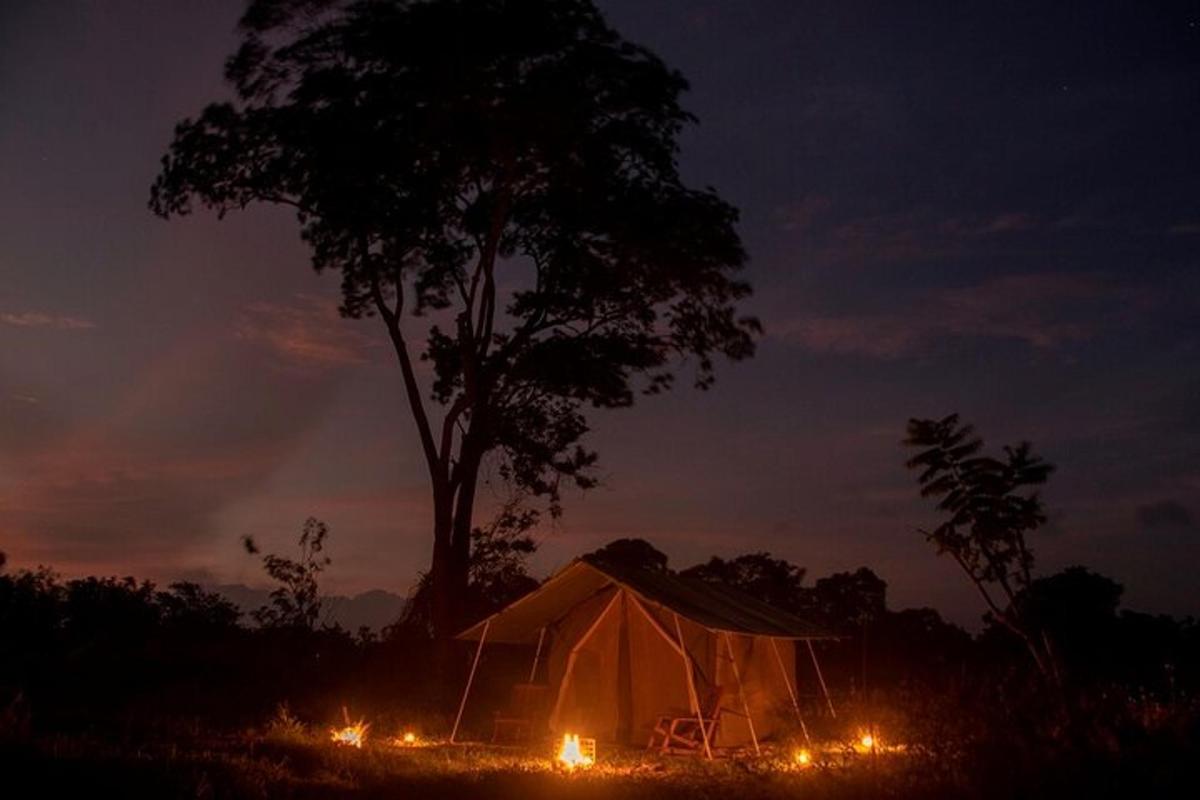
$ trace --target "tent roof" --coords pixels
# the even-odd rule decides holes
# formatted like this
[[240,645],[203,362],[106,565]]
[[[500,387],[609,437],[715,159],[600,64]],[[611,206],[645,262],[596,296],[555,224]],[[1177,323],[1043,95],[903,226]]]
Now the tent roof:
[[491,641],[514,643],[536,642],[541,628],[551,626],[580,603],[618,587],[634,592],[645,602],[662,607],[710,630],[741,634],[796,639],[836,638],[829,632],[741,592],[722,585],[681,577],[675,574],[609,564],[584,557],[574,561],[531,592],[491,616],[459,634],[458,639],[479,640],[485,623],[490,623],[487,638]]

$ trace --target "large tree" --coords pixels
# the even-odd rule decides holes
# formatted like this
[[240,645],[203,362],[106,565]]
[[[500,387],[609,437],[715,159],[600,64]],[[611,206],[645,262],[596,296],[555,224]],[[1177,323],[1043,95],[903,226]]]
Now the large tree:
[[[694,119],[679,104],[687,82],[652,53],[619,37],[588,0],[254,0],[241,21],[242,43],[225,68],[234,96],[179,124],[152,191],[151,208],[164,217],[189,213],[195,200],[220,214],[261,202],[294,207],[315,268],[340,272],[345,317],[379,317],[391,338],[428,474],[434,511],[431,577],[435,630],[444,637],[459,623],[459,602],[466,585],[476,491],[485,458],[514,490],[559,512],[560,485],[592,486],[596,455],[585,447],[586,409],[629,406],[638,393],[667,389],[677,364],[690,361],[696,386],[709,386],[716,356],[740,359],[752,355],[758,323],[736,309],[750,288],[735,277],[746,257],[735,227],[737,212],[712,190],[685,186],[677,168],[678,134]],[[433,377],[423,385],[415,361],[428,360]]]

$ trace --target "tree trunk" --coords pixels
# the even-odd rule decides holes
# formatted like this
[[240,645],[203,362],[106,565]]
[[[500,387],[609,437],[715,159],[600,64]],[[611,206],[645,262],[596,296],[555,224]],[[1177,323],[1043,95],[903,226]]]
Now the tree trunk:
[[475,494],[482,455],[469,439],[463,443],[456,471],[458,478],[458,490],[452,497],[446,493],[435,496],[435,544],[430,576],[433,601],[433,633],[438,640],[449,641],[471,620],[465,619],[465,600],[469,583],[470,545]]
[[470,536],[475,488],[481,457],[470,457],[464,452],[458,465],[459,489],[455,495],[445,492],[435,494],[435,542],[430,574],[435,668],[440,678],[438,682],[444,700],[449,700],[461,689],[461,666],[457,664],[453,637],[464,628],[465,604],[469,581],[470,551]]
[[476,620],[466,619],[467,610],[465,603],[469,582],[471,534],[472,530],[474,504],[479,471],[482,460],[482,452],[472,435],[468,434],[462,444],[458,466],[460,481],[455,503],[453,520],[451,528],[449,564],[450,570],[447,581],[448,589],[452,595],[452,608],[453,622],[457,627],[472,623]]
[[431,621],[435,640],[448,640],[453,634],[452,596],[449,577],[453,570],[451,562],[452,497],[447,491],[435,489],[433,498],[434,508],[434,543],[429,575],[431,599]]

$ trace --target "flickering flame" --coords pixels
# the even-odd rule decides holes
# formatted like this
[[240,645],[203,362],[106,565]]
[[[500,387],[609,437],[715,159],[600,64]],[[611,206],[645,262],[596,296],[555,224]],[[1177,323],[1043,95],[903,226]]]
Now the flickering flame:
[[594,762],[594,758],[583,753],[580,742],[580,735],[565,734],[557,759],[562,764],[568,769],[572,770],[578,767],[586,768],[592,766]]
[[338,728],[331,728],[330,732],[332,741],[341,746],[352,746],[361,750],[370,725],[361,719],[351,724],[346,708],[342,708],[345,726]]
[[872,749],[875,745],[875,738],[869,733],[864,733],[860,739],[860,745],[865,749]]
[[416,747],[421,746],[422,742],[414,732],[407,731],[386,739],[387,743],[393,747],[404,748]]
[[799,750],[794,757],[797,764],[803,767],[809,766],[811,763],[811,755],[808,750]]

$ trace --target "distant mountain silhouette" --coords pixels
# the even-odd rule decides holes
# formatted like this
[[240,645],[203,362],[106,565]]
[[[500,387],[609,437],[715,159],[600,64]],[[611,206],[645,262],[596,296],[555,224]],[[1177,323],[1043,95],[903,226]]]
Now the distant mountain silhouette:
[[[328,624],[337,624],[354,633],[362,626],[378,631],[397,620],[407,598],[384,590],[374,589],[350,597],[338,595],[326,597],[321,620]],[[251,587],[241,584],[207,586],[209,590],[222,594],[247,614],[269,602],[270,589]]]

